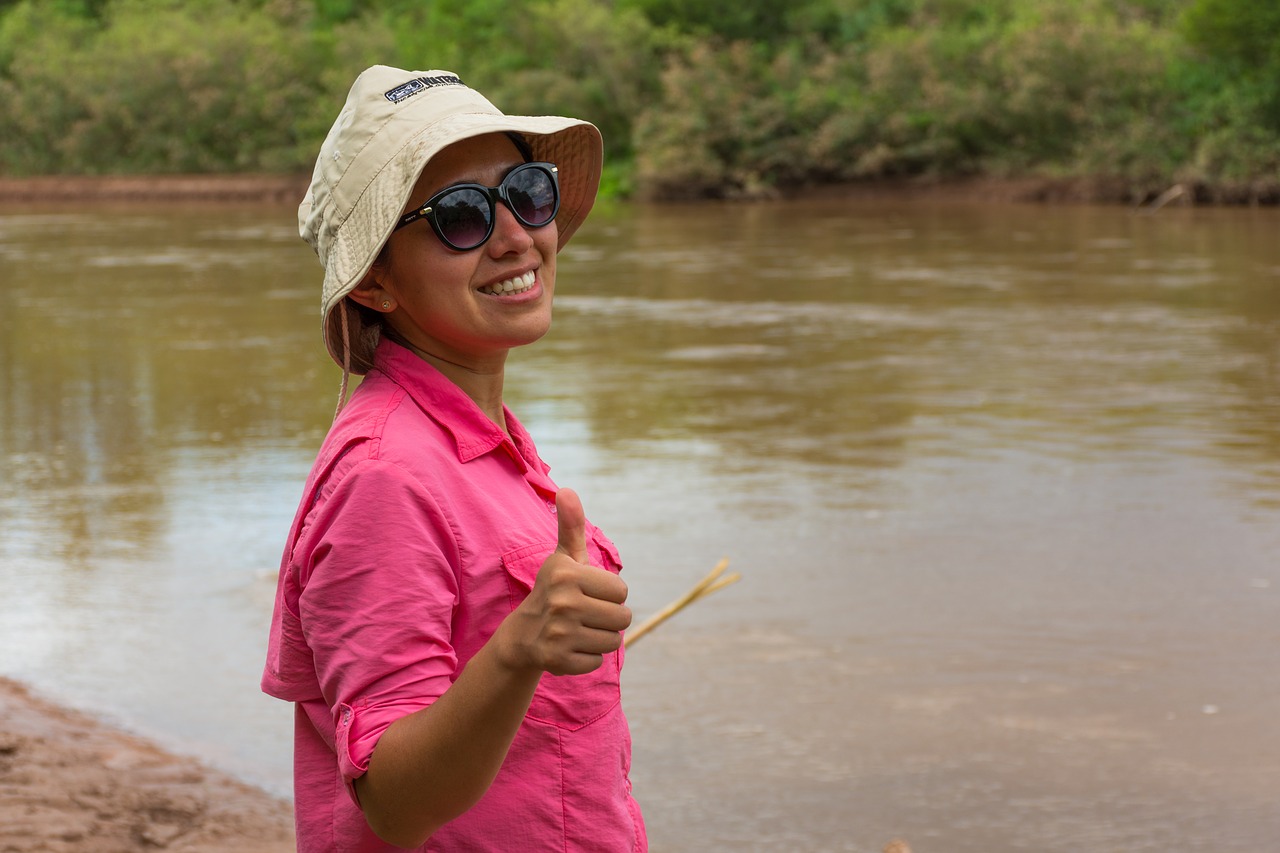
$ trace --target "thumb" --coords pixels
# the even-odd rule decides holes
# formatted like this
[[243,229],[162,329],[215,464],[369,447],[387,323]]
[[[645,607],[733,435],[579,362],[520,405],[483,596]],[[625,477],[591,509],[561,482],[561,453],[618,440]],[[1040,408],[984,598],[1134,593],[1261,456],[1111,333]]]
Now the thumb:
[[556,494],[556,504],[558,523],[558,544],[557,549],[579,563],[587,564],[589,560],[586,544],[585,516],[580,499],[572,489],[562,488]]

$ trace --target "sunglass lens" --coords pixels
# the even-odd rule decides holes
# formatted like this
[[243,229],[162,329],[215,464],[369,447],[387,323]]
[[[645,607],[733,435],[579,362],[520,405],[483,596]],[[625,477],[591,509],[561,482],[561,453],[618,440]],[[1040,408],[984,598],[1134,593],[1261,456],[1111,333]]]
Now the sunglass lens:
[[556,191],[551,175],[542,168],[531,167],[522,169],[511,176],[507,190],[507,194],[512,210],[527,226],[541,226],[547,224],[556,214]]
[[461,250],[473,248],[484,242],[489,233],[492,208],[487,197],[472,189],[459,189],[438,200],[434,208],[434,221],[441,235],[454,247]]

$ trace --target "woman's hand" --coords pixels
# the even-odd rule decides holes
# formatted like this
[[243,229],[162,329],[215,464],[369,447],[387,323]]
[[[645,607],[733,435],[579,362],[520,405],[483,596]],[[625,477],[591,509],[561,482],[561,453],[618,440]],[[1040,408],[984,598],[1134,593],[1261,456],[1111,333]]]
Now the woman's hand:
[[625,582],[611,572],[590,565],[586,544],[585,517],[579,497],[569,488],[557,492],[558,546],[541,566],[529,596],[506,618],[495,639],[501,634],[502,659],[514,669],[530,668],[558,675],[589,673],[602,665],[603,655],[617,650],[622,644],[622,633],[631,623],[632,613],[624,604],[628,591]]
[[631,619],[625,582],[611,572],[587,564],[584,511],[576,494],[564,488],[557,494],[558,546],[541,567],[530,595],[504,619],[495,634],[464,668],[458,679],[434,704],[394,722],[379,739],[365,775],[355,780],[359,800],[372,831],[386,842],[403,847],[418,847],[445,822],[457,817],[477,802],[495,778],[528,708],[543,672],[560,675],[589,673],[602,665],[603,655],[618,649]]

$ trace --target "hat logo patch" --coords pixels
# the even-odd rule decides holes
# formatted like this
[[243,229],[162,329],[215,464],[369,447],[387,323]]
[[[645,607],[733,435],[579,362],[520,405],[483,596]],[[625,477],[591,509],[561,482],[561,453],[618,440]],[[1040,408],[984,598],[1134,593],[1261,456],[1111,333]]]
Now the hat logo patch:
[[393,103],[398,103],[427,89],[438,86],[454,85],[465,86],[459,77],[454,75],[442,75],[430,77],[419,77],[402,84],[384,93],[385,97]]

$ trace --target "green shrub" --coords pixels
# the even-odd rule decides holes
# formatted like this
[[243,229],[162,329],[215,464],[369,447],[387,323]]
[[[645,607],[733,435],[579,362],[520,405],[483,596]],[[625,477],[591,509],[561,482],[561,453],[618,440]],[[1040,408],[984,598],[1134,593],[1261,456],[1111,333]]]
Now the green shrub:
[[788,109],[787,91],[795,91],[797,67],[784,53],[775,58],[751,42],[736,42],[722,46],[700,41],[684,54],[673,56],[663,74],[661,98],[640,115],[635,131],[637,182],[658,196],[688,198],[763,194],[802,163],[802,141]]
[[[766,194],[777,186],[881,176],[1058,173],[1084,168],[1145,181],[1170,170],[1178,150],[1178,136],[1165,126],[1171,100],[1164,87],[1172,39],[1153,30],[1143,15],[1117,17],[1096,1],[1049,7],[1026,0],[999,4],[940,1],[921,6],[909,23],[872,30],[865,43],[834,48],[819,42],[793,42],[774,52],[741,41],[721,48],[707,41],[674,58],[664,74],[662,99],[643,115],[636,129],[638,182],[657,194],[689,197]],[[944,12],[964,25],[945,26],[936,18]]]
[[0,91],[7,108],[0,121],[6,142],[2,150],[6,169],[15,172],[170,172],[275,171],[300,168],[310,156],[311,141],[300,137],[297,120],[317,98],[318,89],[310,72],[312,58],[303,34],[288,29],[264,11],[215,1],[176,3],[117,0],[104,27],[93,31],[80,19],[37,13],[31,3],[6,19],[6,48],[10,53]]
[[1196,140],[1192,154],[1180,172],[1184,178],[1201,183],[1226,185],[1231,188],[1249,185],[1280,185],[1280,5],[1238,0],[1193,0],[1180,20],[1180,31],[1193,51],[1182,63],[1175,78]]
[[528,56],[521,68],[512,71],[483,66],[472,79],[505,111],[529,114],[560,114],[587,117],[601,128],[609,158],[628,162],[632,155],[632,132],[635,119],[654,98],[659,90],[660,55],[667,49],[666,37],[635,11],[614,11],[596,0],[552,0],[527,7],[522,17],[521,43]]
[[606,191],[670,197],[765,196],[808,184],[888,176],[1024,175],[1110,176],[1144,193],[1177,180],[1228,186],[1280,185],[1280,5],[1256,0],[962,0],[679,0],[129,0],[0,0],[0,173],[307,171],[357,71],[374,63],[455,70],[508,112],[578,114],[600,125],[607,145]]

